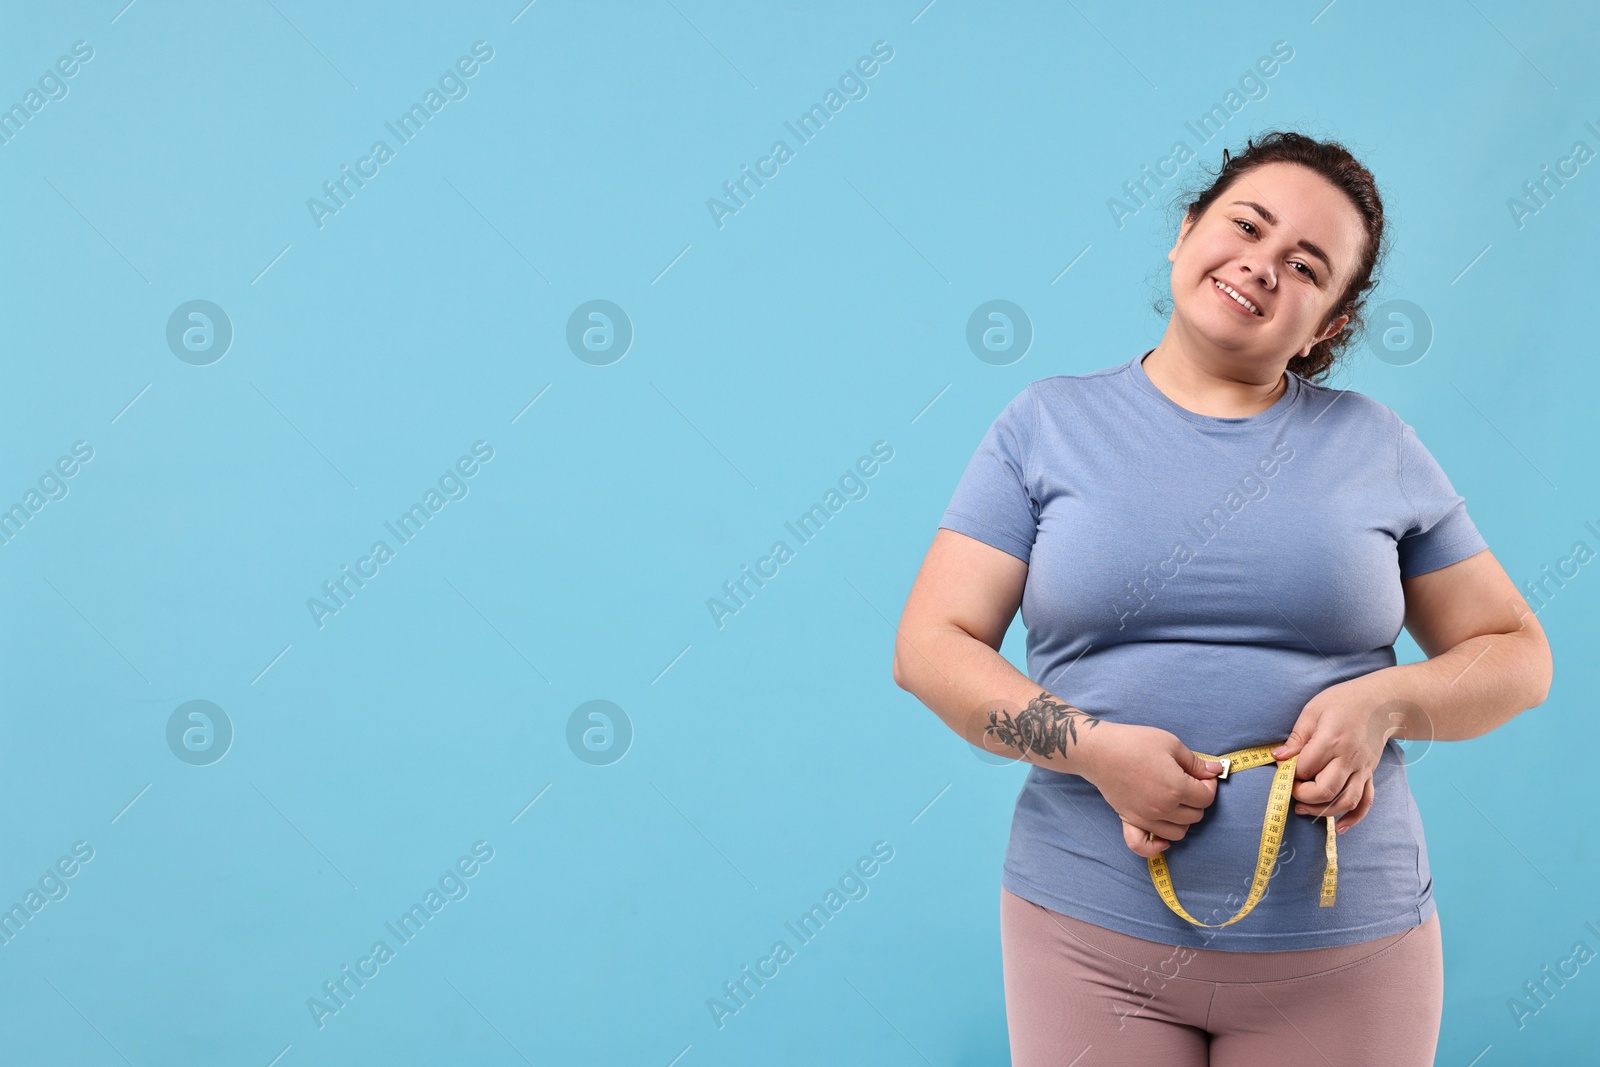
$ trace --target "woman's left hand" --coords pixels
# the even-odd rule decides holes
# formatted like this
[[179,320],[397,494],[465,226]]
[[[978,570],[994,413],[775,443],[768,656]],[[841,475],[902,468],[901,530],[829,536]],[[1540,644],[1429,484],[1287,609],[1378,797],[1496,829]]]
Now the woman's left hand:
[[1278,761],[1299,754],[1291,794],[1297,803],[1294,812],[1316,816],[1335,815],[1337,832],[1343,834],[1367,815],[1375,799],[1373,775],[1389,738],[1397,733],[1397,726],[1381,709],[1394,706],[1380,671],[1336,684],[1318,693],[1305,705],[1286,743],[1272,751]]

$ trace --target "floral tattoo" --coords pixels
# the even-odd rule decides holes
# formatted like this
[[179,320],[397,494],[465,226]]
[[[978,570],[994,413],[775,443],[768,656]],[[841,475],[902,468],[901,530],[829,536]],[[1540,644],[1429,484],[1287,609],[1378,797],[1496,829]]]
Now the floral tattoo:
[[1008,710],[990,711],[985,733],[1025,754],[1034,753],[1044,757],[1067,753],[1067,740],[1078,743],[1077,725],[1081,721],[1091,728],[1102,721],[1041,691],[1014,719]]

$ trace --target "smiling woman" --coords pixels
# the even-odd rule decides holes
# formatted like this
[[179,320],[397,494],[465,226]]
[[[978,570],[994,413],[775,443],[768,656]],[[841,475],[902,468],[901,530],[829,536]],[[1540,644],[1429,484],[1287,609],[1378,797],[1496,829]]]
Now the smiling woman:
[[[1323,144],[1298,134],[1274,132],[1252,141],[1243,160],[1224,150],[1222,169],[1210,186],[1187,204],[1177,238],[1170,252],[1172,301],[1156,301],[1154,311],[1170,315],[1164,337],[1144,366],[1151,379],[1176,398],[1194,400],[1203,383],[1174,353],[1204,351],[1224,379],[1209,401],[1212,415],[1248,415],[1269,405],[1285,389],[1284,369],[1312,381],[1323,381],[1365,327],[1360,313],[1386,254],[1383,202],[1369,171],[1338,144]],[[1283,369],[1273,370],[1277,356],[1292,353]]]
[[[1290,132],[1256,138],[1189,201],[1170,251],[1172,309],[1159,345],[1107,368],[1031,381],[991,423],[951,496],[898,624],[892,675],[967,742],[1032,766],[1017,798],[1001,880],[1001,949],[1013,1064],[1032,1067],[1110,1053],[1123,1062],[1226,1066],[1297,1060],[1410,1067],[1432,1064],[1444,1002],[1441,933],[1423,828],[1399,740],[1475,738],[1546,699],[1551,673],[1548,643],[1440,466],[1400,415],[1374,398],[1323,384],[1349,341],[1384,246],[1384,211],[1373,176],[1343,146]],[[1131,1015],[1117,994],[1179,948],[1191,949],[1182,974]],[[998,653],[1019,607],[1027,630],[1027,676]],[[1205,753],[1279,766],[1275,775],[1233,775]],[[1403,626],[1429,659],[1398,666],[1394,646]],[[1271,469],[1270,493],[1241,494],[1241,475]]]

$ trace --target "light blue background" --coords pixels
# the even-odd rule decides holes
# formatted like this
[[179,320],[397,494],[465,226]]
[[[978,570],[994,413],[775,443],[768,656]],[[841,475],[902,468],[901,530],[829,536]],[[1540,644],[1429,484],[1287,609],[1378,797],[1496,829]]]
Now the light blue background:
[[[1521,585],[1597,536],[1592,304],[1598,175],[1591,163],[1519,228],[1506,202],[1581,142],[1600,150],[1595,11],[1587,5],[1343,3],[1132,10],[1109,3],[731,5],[698,0],[413,6],[118,1],[5,7],[0,106],[11,106],[80,39],[95,55],[1,150],[5,344],[0,400],[0,507],[15,503],[80,439],[95,455],[0,553],[5,609],[0,786],[0,906],[18,902],[77,840],[95,855],[0,951],[0,1025],[7,1063],[1003,1064],[1007,1050],[997,922],[999,868],[1022,767],[988,765],[889,677],[895,622],[952,487],[988,423],[1029,380],[1121,363],[1158,341],[1176,194],[1258,130],[1284,125],[1345,142],[1379,176],[1396,242],[1380,296],[1420,305],[1437,335],[1425,358],[1382,360],[1363,347],[1336,381],[1396,408],[1445,467],[1498,558]],[[1520,1029],[1507,1003],[1600,926],[1590,782],[1598,579],[1585,568],[1539,610],[1559,664],[1549,702],[1487,737],[1413,753],[1411,781],[1426,822],[1448,969],[1440,1064],[1569,1063],[1591,1051],[1600,979],[1588,966]],[[480,439],[495,458],[322,629],[305,604]],[[706,605],[881,439],[895,451],[866,487],[720,631]],[[480,39],[495,57],[320,230],[305,206]],[[895,856],[723,1029],[705,1003],[756,960],[878,840]],[[320,1030],[306,1005],[479,840],[495,856]],[[1036,330],[1025,358],[996,367],[966,347],[967,316],[992,298],[1017,302]],[[194,367],[167,348],[168,316],[194,298],[225,308],[236,335],[221,361]],[[593,298],[621,305],[636,333],[623,359],[596,367],[567,347],[567,317]],[[195,698],[219,704],[236,734],[220,762],[190,766],[165,741],[173,709]],[[624,759],[593,767],[568,748],[567,720],[591,699],[619,705],[634,731]],[[785,130],[880,40],[895,54],[809,145]],[[1119,230],[1106,202],[1181,139],[1200,156]],[[1279,42],[1294,54],[1206,145],[1188,127]],[[782,137],[796,156],[720,229],[705,204]],[[1024,663],[1020,620],[1004,651]]]

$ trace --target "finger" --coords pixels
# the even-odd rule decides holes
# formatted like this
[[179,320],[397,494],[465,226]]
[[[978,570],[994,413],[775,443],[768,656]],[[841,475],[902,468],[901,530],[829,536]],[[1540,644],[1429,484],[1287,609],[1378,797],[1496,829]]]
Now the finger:
[[1297,729],[1292,730],[1283,744],[1272,750],[1273,757],[1281,762],[1291,756],[1302,752],[1309,732],[1309,723],[1306,730],[1302,731],[1297,724]]
[[1128,826],[1137,831],[1139,841],[1165,841],[1170,842],[1184,839],[1189,827],[1200,821],[1204,813],[1200,809],[1184,808],[1167,820],[1155,820],[1150,822],[1151,830],[1124,822],[1125,836]]
[[1339,788],[1329,791],[1333,794],[1326,800],[1298,801],[1296,811],[1302,814],[1307,814],[1318,817],[1329,815],[1339,816],[1346,810],[1353,807],[1359,797],[1359,792],[1351,788],[1360,784],[1353,778]]
[[1302,804],[1299,809],[1300,813],[1319,817],[1331,815],[1339,819],[1352,810],[1359,804],[1364,791],[1366,779],[1353,776],[1332,800],[1325,804]]
[[1334,761],[1336,753],[1314,742],[1297,755],[1294,773],[1294,780],[1299,785],[1315,780],[1326,771]]
[[1126,842],[1132,850],[1142,855],[1153,855],[1158,850],[1152,846],[1159,845],[1170,845],[1173,841],[1182,840],[1187,832],[1188,826],[1164,820],[1150,820],[1148,827],[1133,824],[1123,820],[1124,836]]
[[1361,804],[1371,779],[1368,775],[1354,776],[1347,786],[1329,807],[1330,813],[1336,814],[1336,819],[1341,823]]
[[1337,832],[1342,834],[1361,820],[1371,808],[1375,800],[1375,782],[1368,778],[1363,791],[1362,798],[1353,811],[1337,820]]
[[1164,839],[1169,842],[1182,840],[1186,835],[1191,824],[1163,819],[1150,821],[1149,831],[1155,834],[1157,839]]
[[1178,810],[1190,809],[1203,811],[1213,803],[1217,794],[1218,784],[1216,780],[1208,781],[1191,780],[1179,789],[1177,795]]
[[1353,761],[1347,750],[1337,745],[1332,734],[1325,734],[1307,738],[1300,746],[1298,752],[1289,752],[1295,759],[1294,777],[1297,783],[1321,779],[1324,773],[1333,765],[1343,763],[1348,769]]
[[1208,780],[1213,779],[1222,772],[1224,765],[1217,761],[1204,759],[1192,751],[1184,749],[1184,758],[1180,759],[1180,764],[1191,777],[1200,780]]
[[1128,848],[1138,855],[1147,859],[1163,851],[1170,846],[1166,841],[1159,838],[1151,839],[1147,831],[1124,821],[1123,826],[1124,838]]
[[1325,805],[1331,802],[1345,787],[1353,775],[1354,769],[1349,760],[1335,758],[1318,771],[1310,780],[1297,782],[1291,791],[1296,800],[1306,804]]

